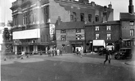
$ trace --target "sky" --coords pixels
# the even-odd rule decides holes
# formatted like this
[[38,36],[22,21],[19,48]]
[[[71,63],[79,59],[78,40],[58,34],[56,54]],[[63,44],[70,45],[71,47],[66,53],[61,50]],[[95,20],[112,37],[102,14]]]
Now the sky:
[[[129,0],[91,0],[89,1],[93,1],[97,4],[102,6],[106,6],[111,3],[114,10],[114,20],[119,20],[119,16],[120,12],[128,12],[128,8]],[[10,9],[11,5],[12,7],[12,2],[16,0],[0,0],[0,22],[5,22],[9,20],[12,20],[12,11]],[[133,4],[135,5],[135,1],[133,0]]]

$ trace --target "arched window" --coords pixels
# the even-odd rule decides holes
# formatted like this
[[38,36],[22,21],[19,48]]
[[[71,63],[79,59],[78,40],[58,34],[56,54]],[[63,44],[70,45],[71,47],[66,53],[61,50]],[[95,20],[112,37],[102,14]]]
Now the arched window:
[[92,20],[92,15],[90,14],[88,14],[88,21],[91,22]]
[[95,21],[98,22],[99,22],[99,16],[97,14],[95,17]]

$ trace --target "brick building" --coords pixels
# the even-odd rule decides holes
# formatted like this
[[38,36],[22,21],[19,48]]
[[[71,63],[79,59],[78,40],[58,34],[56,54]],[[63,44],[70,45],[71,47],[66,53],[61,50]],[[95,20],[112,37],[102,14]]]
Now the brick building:
[[130,48],[135,45],[135,17],[134,8],[133,1],[131,0],[129,0],[129,8],[128,6],[129,10],[128,8],[129,12],[127,13],[120,13],[120,18],[121,28],[122,34],[121,38],[122,42],[122,47],[130,47]]
[[85,50],[86,44],[86,40],[87,40],[85,36],[89,34],[86,34],[91,32],[91,29],[88,29],[88,30],[84,27],[87,25],[91,25],[96,24],[105,23],[109,21],[112,21],[113,19],[113,11],[112,6],[110,3],[107,8],[107,6],[102,6],[98,5],[94,2],[88,2],[88,0],[81,0],[77,2],[78,1],[74,1],[70,0],[72,1],[68,2],[68,4],[66,0],[62,2],[60,2],[60,5],[64,7],[68,12],[69,10],[70,16],[70,21],[68,22],[64,22],[60,21],[58,25],[56,27],[56,35],[57,47],[61,49],[64,49],[66,53],[67,52],[74,52],[76,48],[78,48],[82,46],[83,46]]
[[93,40],[104,40],[105,41],[105,45],[108,46],[109,45],[113,45],[115,50],[116,49],[118,48],[115,48],[119,46],[119,44],[117,43],[119,39],[121,36],[121,32],[120,21],[109,21],[109,22],[97,24],[87,25],[85,27],[86,36],[85,34],[86,38],[86,49],[89,50],[100,49],[97,47],[93,48]]
[[75,50],[75,48],[83,46],[85,46],[85,39],[84,35],[85,37],[84,23],[82,22],[64,22],[57,26],[56,28],[56,33],[57,47],[58,49],[62,49],[64,53],[65,52],[74,52]]
[[12,3],[12,7],[11,7],[13,19],[13,29],[12,27],[13,33],[13,39],[14,43],[13,50],[15,52],[19,52],[23,51],[32,52],[45,51],[52,47],[56,44],[55,37],[55,28],[58,20],[62,21],[63,22],[76,22],[80,21],[85,23],[86,24],[95,23],[99,23],[113,20],[113,11],[111,3],[110,5],[109,3],[108,7],[95,4],[95,2],[89,2],[89,0],[16,0],[16,1]]

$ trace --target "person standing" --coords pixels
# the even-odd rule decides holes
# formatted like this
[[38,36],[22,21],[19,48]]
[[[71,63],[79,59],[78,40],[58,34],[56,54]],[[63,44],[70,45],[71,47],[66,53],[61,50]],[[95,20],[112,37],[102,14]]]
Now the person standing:
[[108,60],[109,65],[111,62],[111,56],[110,51],[105,48],[104,48],[103,52],[105,55],[104,65]]
[[83,47],[81,45],[80,52],[80,56],[82,59],[83,51]]

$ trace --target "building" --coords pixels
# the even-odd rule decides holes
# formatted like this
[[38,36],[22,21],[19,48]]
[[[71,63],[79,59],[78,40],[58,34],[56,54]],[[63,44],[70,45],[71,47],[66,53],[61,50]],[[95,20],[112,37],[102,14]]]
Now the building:
[[107,6],[109,7],[97,5],[95,2],[88,2],[88,0],[81,0],[77,2],[78,1],[73,1],[71,0],[71,2],[67,2],[66,0],[61,2],[60,1],[60,5],[64,7],[65,9],[69,11],[71,15],[70,16],[70,21],[68,22],[58,22],[57,26],[56,27],[56,34],[57,48],[62,49],[64,49],[66,53],[67,52],[74,52],[78,47],[78,49],[83,46],[83,47],[85,51],[86,46],[86,42],[87,38],[86,35],[88,35],[87,33],[91,31],[91,30],[92,29],[88,30],[84,27],[87,25],[92,25],[96,24],[105,23],[109,21],[112,21],[113,19],[113,12],[112,5],[110,4]]
[[65,22],[61,23],[59,26],[58,24],[58,28],[56,25],[56,33],[57,47],[58,49],[62,49],[64,53],[65,52],[69,52],[67,53],[71,52],[69,53],[74,52],[76,51],[74,50],[80,47],[85,45],[85,39],[84,35],[85,37],[84,23],[82,22]]
[[111,3],[110,5],[109,3],[108,7],[95,4],[95,2],[90,2],[87,0],[16,0],[16,1],[12,3],[12,7],[11,7],[13,19],[13,29],[12,27],[13,35],[13,40],[14,42],[13,47],[13,51],[16,52],[26,51],[29,52],[47,51],[50,48],[55,46],[56,45],[55,36],[55,30],[54,32],[58,20],[60,20],[63,22],[76,22],[80,21],[86,23],[84,24],[95,23],[99,23],[113,20],[113,11]]
[[131,0],[129,0],[129,8],[128,6],[129,10],[128,8],[129,12],[127,13],[122,13],[121,11],[120,15],[120,19],[121,27],[122,34],[121,38],[122,42],[122,47],[127,47],[131,48],[134,44],[135,46],[135,17],[134,8],[133,1]]
[[99,50],[100,47],[104,46],[104,44],[101,45],[101,44],[94,46],[93,40],[98,40],[100,42],[99,40],[102,40],[100,41],[104,40],[105,42],[105,46],[109,46],[109,45],[113,46],[113,49],[119,49],[120,47],[119,48],[119,44],[118,42],[121,36],[121,32],[120,21],[109,21],[109,22],[97,24],[85,25],[85,32],[86,36],[85,34],[86,38],[85,36],[86,40],[86,49],[92,51]]

